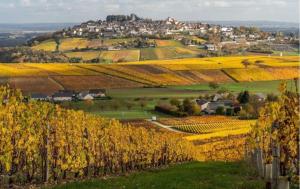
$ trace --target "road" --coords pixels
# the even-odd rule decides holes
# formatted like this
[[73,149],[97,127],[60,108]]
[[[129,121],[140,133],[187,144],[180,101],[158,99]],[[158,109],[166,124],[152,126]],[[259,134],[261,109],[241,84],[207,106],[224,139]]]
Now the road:
[[154,124],[159,127],[169,130],[173,132],[186,134],[190,134],[192,133],[183,132],[176,129],[172,128],[172,126],[165,125],[156,121],[153,121],[149,119],[146,120]]

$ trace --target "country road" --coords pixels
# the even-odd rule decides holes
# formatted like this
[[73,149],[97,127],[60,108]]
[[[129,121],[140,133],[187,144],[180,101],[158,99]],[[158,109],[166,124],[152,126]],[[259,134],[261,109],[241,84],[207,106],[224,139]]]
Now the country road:
[[146,120],[148,121],[156,125],[156,126],[161,127],[165,129],[169,130],[173,132],[187,134],[192,134],[190,133],[189,133],[177,130],[177,129],[172,128],[172,126],[165,125],[160,123],[156,121],[153,121],[149,119]]

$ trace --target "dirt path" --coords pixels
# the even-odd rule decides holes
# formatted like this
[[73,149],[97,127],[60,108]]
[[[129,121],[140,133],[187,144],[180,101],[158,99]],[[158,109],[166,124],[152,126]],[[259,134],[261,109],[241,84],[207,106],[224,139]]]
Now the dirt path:
[[172,126],[165,125],[160,123],[156,121],[153,121],[148,119],[146,120],[154,124],[159,127],[161,127],[165,129],[169,130],[173,132],[187,134],[192,134],[190,133],[189,133],[177,130],[177,129],[172,128]]

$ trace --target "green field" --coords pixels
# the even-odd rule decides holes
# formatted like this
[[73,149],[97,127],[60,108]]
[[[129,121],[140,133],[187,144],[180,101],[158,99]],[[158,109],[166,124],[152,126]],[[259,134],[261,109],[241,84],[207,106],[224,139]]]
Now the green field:
[[54,187],[54,189],[126,189],[198,189],[260,189],[264,188],[264,184],[262,180],[257,179],[255,172],[243,163],[207,162],[195,162],[193,163],[188,163],[180,165],[175,165],[169,168],[159,170],[155,170],[136,173],[120,177],[115,177],[103,179],[96,179],[80,182],[76,182],[64,185]]
[[[197,98],[201,95],[206,94],[215,94],[218,89],[214,90],[211,89],[208,84],[198,84],[200,85],[184,86],[173,86],[165,88],[141,88],[119,89],[111,89],[107,90],[107,95],[113,99],[109,100],[96,100],[92,102],[81,101],[73,102],[66,102],[62,104],[65,107],[92,113],[101,116],[119,119],[148,119],[155,115],[160,118],[164,117],[168,117],[168,115],[155,112],[154,108],[158,103],[169,102],[173,98],[181,99],[188,98]],[[236,93],[247,90],[253,93],[262,93],[267,94],[272,93],[277,94],[279,84],[283,81],[261,81],[257,82],[252,82],[230,83],[220,84],[219,89],[226,89],[231,92]],[[289,89],[295,89],[293,81],[289,80],[288,83]],[[127,104],[131,104],[130,108],[127,107]],[[141,105],[143,102],[143,108]]]
[[[276,81],[258,81],[250,82],[230,83],[220,84],[220,89],[223,88],[229,90],[227,91],[236,92],[240,92],[246,90],[247,90],[254,93],[266,93],[264,94],[273,93],[279,93],[278,88],[280,84],[283,81],[278,80]],[[200,85],[182,86],[174,86],[169,88],[171,88],[179,90],[183,90],[200,91],[211,91],[211,89],[208,84],[198,84]],[[288,83],[288,89],[292,89],[295,90],[295,86],[293,82],[294,81],[289,80]]]

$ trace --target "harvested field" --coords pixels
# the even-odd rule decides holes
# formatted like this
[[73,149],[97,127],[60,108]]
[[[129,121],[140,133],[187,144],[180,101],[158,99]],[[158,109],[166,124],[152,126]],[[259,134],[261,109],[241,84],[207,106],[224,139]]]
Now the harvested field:
[[141,87],[142,85],[138,83],[119,78],[113,77],[106,75],[102,75],[100,74],[96,76],[53,76],[53,80],[54,79],[59,83],[66,89],[77,90],[84,90],[98,88],[107,88],[105,89],[112,88],[124,88]]
[[63,89],[62,87],[50,78],[46,77],[13,77],[11,78],[6,78],[6,79],[5,83],[9,84],[12,87],[17,89],[21,89],[24,94],[35,93],[41,93],[49,95],[53,93]]

